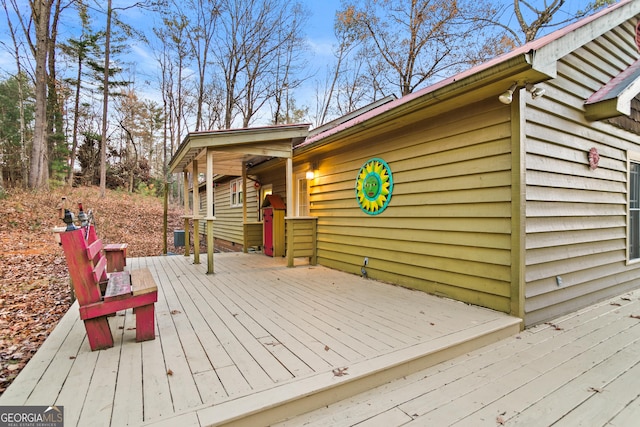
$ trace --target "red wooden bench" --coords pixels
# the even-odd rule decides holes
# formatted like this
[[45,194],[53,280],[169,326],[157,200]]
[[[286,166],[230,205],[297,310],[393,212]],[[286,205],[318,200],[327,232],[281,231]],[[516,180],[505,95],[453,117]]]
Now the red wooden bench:
[[110,330],[107,316],[132,307],[136,316],[136,341],[155,340],[154,304],[157,300],[157,287],[148,269],[107,273],[107,261],[101,239],[97,239],[94,227],[90,225],[87,232],[87,227],[60,233],[60,239],[64,251],[76,297],[80,306],[80,318],[84,321],[91,350],[97,350],[113,347],[113,337]]
[[126,264],[126,253],[128,245],[125,243],[118,243],[114,244],[108,244],[104,245],[104,249],[105,255],[107,259],[107,272],[109,273],[119,271],[123,271]]

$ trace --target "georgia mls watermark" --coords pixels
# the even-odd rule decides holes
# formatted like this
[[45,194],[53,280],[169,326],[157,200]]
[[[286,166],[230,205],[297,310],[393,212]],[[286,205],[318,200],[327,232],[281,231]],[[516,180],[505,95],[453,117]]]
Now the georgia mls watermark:
[[62,406],[0,406],[0,427],[64,427],[64,412]]

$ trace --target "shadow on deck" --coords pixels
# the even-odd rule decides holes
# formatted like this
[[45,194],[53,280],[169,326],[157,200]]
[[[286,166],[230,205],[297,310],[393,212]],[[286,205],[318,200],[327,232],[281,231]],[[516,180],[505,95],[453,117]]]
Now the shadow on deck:
[[73,306],[8,390],[0,398],[0,405],[64,405],[66,426],[178,425],[183,426],[222,425],[267,425],[326,405],[518,333],[521,320],[506,315],[318,266],[287,268],[284,261],[258,254],[215,254],[215,275],[205,275],[206,263],[194,266],[191,258],[177,256],[128,259],[130,268],[149,267],[159,287],[156,308],[156,340],[135,343],[135,319],[130,309],[109,320],[116,345],[110,349],[91,353],[77,307]]

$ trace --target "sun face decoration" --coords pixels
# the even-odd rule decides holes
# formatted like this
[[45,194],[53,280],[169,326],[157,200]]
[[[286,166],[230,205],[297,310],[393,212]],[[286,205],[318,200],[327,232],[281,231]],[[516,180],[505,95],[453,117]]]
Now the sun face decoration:
[[356,197],[361,210],[370,215],[377,215],[384,211],[389,203],[391,198],[393,187],[392,173],[386,162],[378,158],[373,158],[366,162],[361,168],[358,174],[355,187]]

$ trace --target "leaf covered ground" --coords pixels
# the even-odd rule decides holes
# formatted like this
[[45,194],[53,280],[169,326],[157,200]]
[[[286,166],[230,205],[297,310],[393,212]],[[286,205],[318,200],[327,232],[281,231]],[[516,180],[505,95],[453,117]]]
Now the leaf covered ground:
[[[70,210],[77,214],[77,203],[82,202],[84,209],[93,211],[98,236],[106,243],[128,243],[127,257],[155,256],[164,253],[163,222],[164,210],[163,199],[107,190],[106,197],[100,197],[98,188],[79,188],[34,192],[22,190],[10,190],[7,198],[0,201],[0,394],[4,392],[23,367],[27,363],[70,307],[70,281],[62,248],[56,243],[52,229],[63,225],[56,210],[65,195]],[[173,230],[182,228],[181,221],[182,209],[170,204],[168,212],[168,252],[180,252],[173,247]]]

